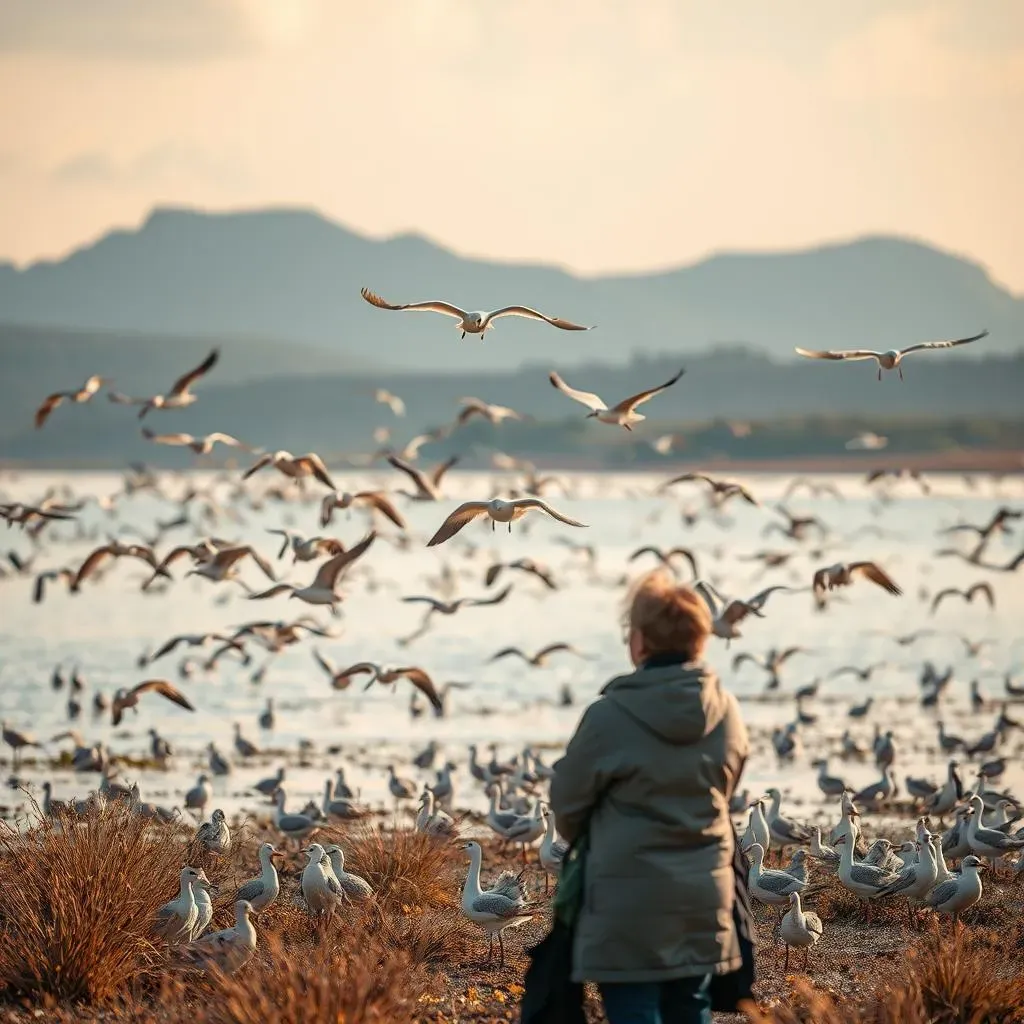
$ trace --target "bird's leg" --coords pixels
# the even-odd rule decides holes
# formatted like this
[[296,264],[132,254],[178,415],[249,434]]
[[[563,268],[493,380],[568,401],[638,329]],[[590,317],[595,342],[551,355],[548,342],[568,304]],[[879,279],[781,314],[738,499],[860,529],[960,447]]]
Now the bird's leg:
[[545,896],[549,895],[550,887],[550,877],[547,871],[545,869]]
[[466,332],[463,330],[461,333],[461,338],[464,339],[466,335]]
[[787,942],[785,945],[785,955],[783,972],[784,974],[788,973],[788,969],[790,948]]
[[913,915],[910,899],[907,899],[908,921],[909,925],[911,929],[916,929],[916,921]]
[[623,428],[632,433],[632,429],[633,429],[631,425],[627,423],[623,423]]
[[496,521],[492,519],[492,532],[494,532],[496,528]]
[[511,520],[508,524],[508,533],[511,534],[511,524],[512,526]]
[[902,381],[904,379],[903,375],[902,368],[901,366],[898,366],[899,379]]
[[493,949],[494,937],[492,932],[489,936],[489,940],[488,957],[486,962],[486,966],[489,966],[491,964],[493,957]]
[[498,937],[500,953],[500,968],[504,970],[505,964],[505,955],[503,943],[503,934],[500,930],[498,933]]
[[882,369],[880,364],[878,370],[878,374],[877,378],[880,382],[882,378]]

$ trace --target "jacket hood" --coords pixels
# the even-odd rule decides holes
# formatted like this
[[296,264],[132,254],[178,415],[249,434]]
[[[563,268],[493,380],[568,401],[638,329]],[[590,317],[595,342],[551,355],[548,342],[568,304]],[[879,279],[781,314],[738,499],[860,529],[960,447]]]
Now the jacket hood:
[[643,668],[629,675],[617,677],[607,684],[602,692],[603,696],[661,739],[671,744],[684,745],[695,743],[718,726],[728,712],[728,698],[714,672],[699,662],[690,664]]

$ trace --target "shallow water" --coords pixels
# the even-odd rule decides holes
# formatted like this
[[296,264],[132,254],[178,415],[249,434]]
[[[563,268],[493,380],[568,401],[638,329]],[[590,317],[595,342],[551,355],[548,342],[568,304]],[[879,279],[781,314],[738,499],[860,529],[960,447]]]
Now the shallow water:
[[[569,497],[552,491],[550,503],[590,526],[582,531],[541,519],[492,532],[489,525],[471,524],[453,542],[430,550],[423,543],[458,500],[493,494],[493,475],[452,473],[443,502],[402,504],[415,538],[407,551],[379,540],[346,583],[340,638],[309,640],[270,659],[262,684],[249,678],[268,656],[258,652],[248,669],[224,658],[215,672],[180,682],[199,711],[193,715],[150,694],[118,730],[90,713],[91,694],[162,676],[177,682],[183,648],[140,670],[135,659],[177,633],[224,629],[255,619],[288,619],[311,612],[324,624],[330,614],[284,597],[250,602],[238,585],[184,578],[184,563],[174,566],[175,583],[162,593],[142,594],[143,565],[124,560],[75,597],[54,584],[41,605],[32,603],[33,575],[0,578],[0,712],[10,725],[48,739],[71,725],[123,756],[145,757],[152,726],[177,748],[170,771],[125,770],[149,800],[173,804],[202,768],[209,739],[232,755],[233,722],[269,752],[219,782],[217,802],[231,812],[259,806],[245,788],[287,762],[289,808],[320,797],[327,771],[345,762],[350,781],[371,804],[387,799],[384,766],[393,761],[408,777],[433,777],[409,767],[409,756],[434,738],[448,757],[464,767],[468,743],[497,743],[505,756],[530,743],[557,748],[567,740],[584,706],[610,677],[627,669],[619,624],[622,578],[654,563],[627,559],[639,544],[688,545],[697,553],[702,575],[728,594],[746,597],[772,582],[805,587],[815,568],[841,559],[870,558],[881,562],[906,592],[896,599],[862,580],[823,614],[815,614],[809,593],[779,593],[770,598],[764,620],[748,619],[732,646],[713,639],[708,658],[740,699],[758,746],[743,783],[754,792],[776,783],[797,802],[819,802],[808,761],[833,747],[846,725],[868,740],[875,724],[894,730],[899,744],[896,774],[943,776],[946,761],[935,749],[935,714],[918,708],[918,675],[924,658],[956,670],[942,714],[949,730],[975,739],[991,727],[997,707],[972,715],[967,695],[971,678],[994,700],[1003,695],[1002,673],[1021,668],[1024,575],[990,572],[932,552],[951,543],[967,551],[965,536],[939,537],[937,531],[962,519],[983,523],[1000,504],[1022,505],[1024,481],[933,477],[926,497],[911,480],[897,485],[884,503],[856,477],[813,478],[837,484],[844,499],[798,492],[788,503],[794,511],[821,515],[831,528],[823,554],[809,555],[818,545],[761,534],[790,479],[772,474],[741,478],[768,507],[730,505],[721,521],[704,512],[696,526],[681,523],[679,508],[704,509],[699,488],[684,484],[670,497],[652,495],[662,475],[566,475]],[[807,752],[791,765],[777,765],[766,732],[795,718],[792,700],[761,701],[765,676],[754,665],[731,669],[733,655],[795,644],[810,648],[784,666],[782,695],[845,664],[890,663],[865,684],[846,676],[822,682],[820,698],[804,705],[819,721],[801,730]],[[408,685],[334,692],[311,656],[314,645],[340,666],[360,661],[421,665],[439,685],[456,679],[473,685],[450,693],[448,717],[410,716]],[[507,571],[490,592],[515,584],[505,604],[435,617],[431,631],[404,649],[396,641],[417,629],[423,606],[402,604],[398,597],[428,593],[445,564],[456,574],[458,596],[484,596],[483,574],[494,557],[507,562],[525,556],[550,566],[560,586],[552,593],[526,574]],[[280,541],[264,531],[287,524],[308,535],[318,533],[316,500],[237,507],[244,521],[204,523],[203,531],[253,543],[270,558]],[[0,477],[0,500],[38,499],[48,486],[68,484],[78,496],[110,495],[121,486],[117,474],[24,473]],[[145,493],[121,500],[114,518],[90,505],[80,516],[80,528],[105,533],[133,527],[146,536],[158,519],[174,519],[177,503]],[[77,526],[62,523],[46,532],[33,571],[78,563],[97,541],[74,540]],[[545,668],[531,669],[514,660],[487,662],[496,649],[515,644],[531,651],[557,640],[569,641],[592,660],[557,654]],[[922,593],[983,579],[992,583],[997,607],[949,599],[933,617]],[[53,693],[49,677],[56,664],[78,666],[87,684],[81,719],[69,724],[65,692]],[[50,776],[56,796],[84,795],[98,779],[27,763],[20,777],[34,787]],[[353,544],[367,529],[363,514],[337,513],[326,533]],[[748,556],[766,548],[798,551],[789,568],[765,573]],[[341,489],[401,483],[396,473],[334,476]],[[1004,563],[1021,548],[1024,526],[1011,537],[994,537],[986,557]],[[831,766],[857,788],[878,778],[874,766],[836,763]],[[162,477],[168,496],[214,483],[214,476]],[[302,582],[313,577],[312,564],[291,565],[291,555],[274,563],[279,578]],[[256,720],[268,696],[276,700],[277,728],[262,736]],[[483,807],[483,798],[462,770],[458,805]],[[1019,755],[999,786],[1024,792],[1024,772]],[[868,718],[852,723],[845,711],[871,693],[877,698]],[[889,637],[923,628],[942,631],[906,648]],[[564,541],[592,543],[598,551],[595,570]],[[978,657],[969,657],[959,635],[994,640]],[[24,557],[33,554],[25,535],[15,528],[4,538]],[[192,536],[178,529],[159,543],[161,554]],[[556,706],[562,685],[572,687],[574,707]],[[251,563],[242,574],[258,590],[265,581]],[[24,804],[23,794],[11,790],[2,801],[11,809]],[[310,741],[313,752],[298,765],[299,740]],[[1024,732],[1017,732],[1004,752],[1019,753]],[[45,756],[54,758],[68,743],[46,743]],[[883,538],[857,531],[868,523],[882,527]],[[247,491],[256,496],[267,483],[256,477]],[[1010,706],[1010,715],[1024,720],[1024,706]]]

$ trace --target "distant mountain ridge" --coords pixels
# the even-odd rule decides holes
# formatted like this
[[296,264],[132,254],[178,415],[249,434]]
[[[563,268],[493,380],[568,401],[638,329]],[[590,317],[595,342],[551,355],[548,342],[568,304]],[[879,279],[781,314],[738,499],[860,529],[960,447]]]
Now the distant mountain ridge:
[[[0,263],[0,322],[32,326],[195,337],[251,338],[303,344],[341,357],[415,370],[502,371],[545,360],[565,366],[596,362],[625,364],[635,355],[685,355],[723,343],[741,342],[771,357],[791,359],[794,346],[886,348],[989,329],[992,334],[969,354],[1013,353],[1024,348],[1024,300],[994,283],[981,265],[904,238],[875,237],[788,253],[722,254],[666,272],[582,278],[551,266],[497,262],[460,256],[420,236],[406,234],[379,241],[357,234],[307,209],[270,209],[228,214],[158,207],[138,229],[113,231],[59,261],[38,262],[23,269]],[[358,295],[365,284],[394,302],[439,298],[481,309],[519,301],[599,328],[575,335],[516,318],[502,319],[484,341],[458,338],[452,320],[433,314],[392,313],[371,308]]]

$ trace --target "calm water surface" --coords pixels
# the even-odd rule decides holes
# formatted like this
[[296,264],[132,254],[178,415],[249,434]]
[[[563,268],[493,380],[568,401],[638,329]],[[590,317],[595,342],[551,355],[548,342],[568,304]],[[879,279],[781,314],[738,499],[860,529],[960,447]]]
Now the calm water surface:
[[[542,519],[495,532],[478,522],[441,548],[427,549],[424,542],[458,500],[494,494],[491,475],[451,474],[441,503],[401,502],[414,538],[406,551],[380,539],[346,582],[340,637],[307,641],[271,658],[253,645],[254,661],[247,669],[229,659],[180,683],[198,710],[194,715],[150,695],[118,728],[90,713],[91,694],[162,676],[177,682],[184,648],[141,670],[136,658],[175,634],[230,629],[253,619],[289,619],[308,613],[329,624],[329,613],[285,597],[250,602],[240,586],[184,577],[184,561],[173,567],[175,582],[161,593],[143,594],[141,562],[122,561],[75,597],[54,584],[41,605],[32,603],[33,576],[0,578],[0,712],[10,724],[46,740],[73,724],[89,741],[105,740],[116,754],[139,757],[147,753],[147,729],[155,726],[177,749],[170,771],[125,770],[148,798],[172,804],[201,770],[208,740],[233,755],[233,722],[267,752],[219,783],[218,803],[233,811],[258,806],[246,787],[287,761],[290,807],[320,794],[326,772],[341,762],[369,802],[384,802],[386,763],[416,776],[407,760],[433,738],[453,761],[465,765],[467,743],[496,744],[509,755],[528,742],[558,748],[571,734],[582,708],[611,676],[627,669],[618,621],[624,578],[654,563],[627,559],[640,544],[689,545],[699,558],[701,574],[732,596],[749,596],[770,582],[806,587],[815,567],[843,559],[870,558],[880,561],[906,592],[899,600],[861,581],[823,614],[814,613],[809,592],[774,594],[763,620],[748,619],[738,642],[712,641],[710,660],[741,699],[758,746],[745,782],[753,789],[777,782],[798,801],[817,800],[808,761],[831,747],[848,724],[867,740],[876,724],[895,730],[900,744],[897,774],[943,775],[945,761],[935,750],[935,715],[919,709],[917,680],[924,658],[956,670],[943,715],[950,730],[975,738],[991,727],[997,707],[970,714],[969,682],[976,678],[993,700],[1003,693],[1003,672],[1021,674],[1024,575],[986,571],[933,553],[950,545],[968,551],[969,535],[938,536],[938,531],[963,519],[983,523],[1000,504],[1022,507],[1024,487],[1019,479],[933,477],[929,496],[910,481],[895,485],[884,503],[856,477],[831,478],[843,499],[800,491],[787,501],[793,511],[820,515],[831,529],[822,545],[761,535],[790,480],[768,475],[742,477],[766,507],[731,505],[720,520],[703,511],[697,525],[684,525],[680,509],[703,510],[703,494],[686,484],[667,497],[652,494],[663,476],[568,475],[566,497],[553,490],[548,500],[590,527],[579,531]],[[32,570],[75,565],[110,532],[152,534],[156,521],[175,518],[178,498],[190,485],[209,486],[237,517],[203,521],[202,531],[254,544],[273,559],[280,540],[265,531],[286,525],[308,535],[319,533],[317,500],[266,503],[260,510],[228,501],[230,487],[198,474],[162,477],[166,498],[143,492],[120,501],[113,516],[89,504],[76,525],[60,523],[45,534]],[[410,716],[408,685],[334,692],[312,658],[314,645],[340,666],[363,660],[423,666],[437,683],[465,680],[472,687],[450,693],[448,717]],[[821,697],[804,708],[819,715],[818,724],[801,729],[807,753],[781,768],[771,754],[767,732],[795,718],[793,701],[760,702],[765,676],[751,664],[732,671],[733,655],[796,644],[810,649],[785,665],[782,693],[821,677]],[[507,571],[490,592],[513,582],[510,599],[495,608],[465,608],[453,617],[436,616],[430,632],[404,648],[398,643],[419,625],[424,606],[402,604],[400,596],[435,593],[445,567],[454,575],[456,596],[483,596],[486,566],[528,556],[551,567],[560,587],[552,592],[531,576]],[[121,488],[117,474],[24,473],[0,477],[2,500],[37,500],[49,486],[69,485],[76,496],[105,497]],[[489,664],[492,653],[511,643],[532,651],[557,640],[569,641],[593,660],[557,654],[545,668],[531,669],[513,659]],[[80,720],[68,723],[65,692],[53,693],[49,676],[57,664],[79,667],[88,687]],[[28,763],[20,777],[34,787],[50,776],[57,796],[84,795],[97,780]],[[997,607],[950,599],[932,617],[926,595],[982,579],[995,588]],[[326,533],[353,544],[368,528],[364,515],[338,513]],[[766,548],[797,551],[787,569],[764,572],[749,556]],[[993,538],[987,558],[1004,563],[1024,545],[1024,526],[1011,536]],[[837,665],[883,663],[869,683],[827,676]],[[340,488],[399,485],[396,473],[335,477]],[[302,583],[312,579],[313,564],[291,565],[291,554],[274,563],[279,578]],[[857,787],[878,777],[873,765],[832,765]],[[261,734],[256,719],[268,696],[275,699],[278,725],[271,735]],[[846,709],[872,693],[877,698],[869,718],[852,724]],[[463,771],[459,805],[481,807],[484,801]],[[940,631],[905,648],[888,638],[925,627]],[[16,527],[4,536],[11,549],[28,558],[34,549]],[[179,528],[159,541],[159,554],[197,535]],[[1019,755],[1000,785],[1024,789]],[[970,658],[960,635],[994,641]],[[594,544],[596,565],[561,542]],[[295,762],[300,739],[314,746],[304,768]],[[242,574],[258,590],[266,582],[251,563]],[[561,686],[571,687],[576,705],[558,707]],[[2,801],[11,812],[25,800],[11,789]],[[256,478],[246,492],[255,496],[273,481]],[[45,755],[54,756],[68,744],[46,742]],[[253,684],[250,675],[267,661],[263,681]],[[1022,731],[1006,749],[1020,754]],[[1024,720],[1024,705],[1009,712]]]

